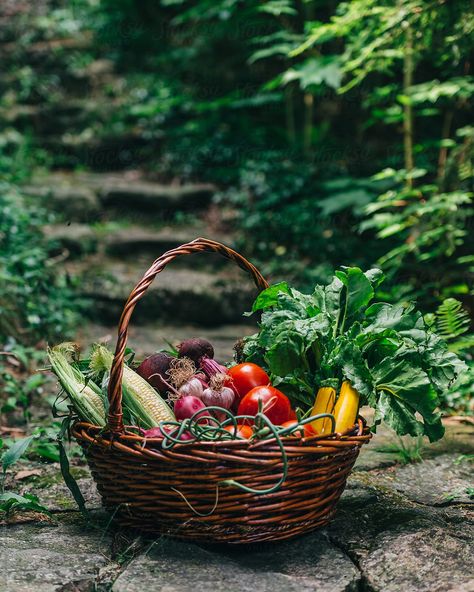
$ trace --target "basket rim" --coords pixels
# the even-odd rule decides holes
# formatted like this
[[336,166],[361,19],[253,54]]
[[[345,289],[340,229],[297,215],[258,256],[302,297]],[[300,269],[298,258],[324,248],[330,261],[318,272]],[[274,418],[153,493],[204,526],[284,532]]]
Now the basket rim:
[[[85,432],[90,445],[96,445],[102,447],[114,447],[118,444],[121,449],[128,448],[136,454],[137,450],[146,451],[153,454],[166,452],[159,445],[163,438],[151,438],[134,433],[130,428],[134,430],[139,429],[135,426],[126,426],[124,432],[119,434],[109,431],[105,428],[81,421],[77,419],[70,429],[76,438],[83,439]],[[365,419],[359,415],[355,425],[342,433],[336,432],[324,435],[304,436],[293,435],[283,437],[282,442],[286,448],[301,448],[301,451],[313,451],[318,448],[332,448],[334,451],[355,446],[360,446],[371,439],[372,435]],[[203,450],[234,449],[257,451],[261,448],[270,448],[277,444],[276,438],[272,437],[251,442],[245,439],[185,442],[173,446],[173,451],[186,451],[191,455],[193,451]]]

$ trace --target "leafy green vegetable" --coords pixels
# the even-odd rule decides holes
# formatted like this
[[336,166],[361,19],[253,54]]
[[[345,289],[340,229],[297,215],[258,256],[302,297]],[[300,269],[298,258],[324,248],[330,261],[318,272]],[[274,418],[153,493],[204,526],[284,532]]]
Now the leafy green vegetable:
[[50,514],[48,509],[40,504],[37,496],[26,493],[24,496],[16,494],[12,492],[6,492],[1,494],[0,495],[0,512],[5,512],[7,516],[13,511],[18,510],[34,511],[46,514]]
[[243,353],[246,359],[264,365],[274,383],[305,411],[313,405],[316,391],[320,386],[331,385],[339,388],[343,380],[349,380],[360,395],[362,405],[369,405],[375,409],[375,427],[382,419],[399,434],[426,435],[432,442],[443,436],[441,417],[437,410],[440,395],[453,384],[467,366],[454,354],[449,351],[445,342],[433,332],[413,305],[391,304],[380,302],[371,303],[376,289],[384,279],[382,272],[376,268],[365,272],[355,266],[338,270],[329,284],[316,286],[312,295],[303,294],[283,283],[273,285],[261,293],[254,304],[252,311],[261,311],[260,332],[245,339]]

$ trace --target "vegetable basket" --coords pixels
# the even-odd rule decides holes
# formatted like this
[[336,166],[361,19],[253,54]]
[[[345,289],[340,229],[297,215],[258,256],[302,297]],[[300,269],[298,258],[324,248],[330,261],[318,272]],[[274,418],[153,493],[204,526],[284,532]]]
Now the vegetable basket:
[[177,538],[203,542],[220,542],[239,544],[288,539],[322,526],[330,521],[361,447],[371,436],[362,418],[347,432],[311,437],[292,436],[279,439],[205,441],[179,444],[168,449],[162,447],[160,439],[141,437],[134,429],[124,426],[122,418],[122,379],[129,324],[135,307],[157,275],[172,261],[179,256],[203,252],[217,253],[229,259],[250,274],[259,290],[267,288],[268,284],[257,269],[241,255],[220,243],[207,239],[198,239],[168,251],[156,260],[130,293],[119,322],[117,343],[108,386],[109,411],[107,429],[77,421],[71,431],[84,451],[104,504],[120,524],[154,534],[167,534]]

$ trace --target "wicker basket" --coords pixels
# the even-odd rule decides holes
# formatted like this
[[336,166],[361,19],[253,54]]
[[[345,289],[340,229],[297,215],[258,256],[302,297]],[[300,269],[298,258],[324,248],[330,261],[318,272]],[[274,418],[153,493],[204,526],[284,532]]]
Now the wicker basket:
[[145,439],[124,427],[122,419],[121,394],[122,373],[130,318],[136,305],[156,276],[176,257],[199,252],[216,252],[233,261],[250,274],[260,291],[268,285],[257,269],[237,252],[215,241],[199,238],[166,253],[156,260],[130,294],[120,320],[114,360],[111,371],[108,393],[110,406],[107,431],[83,422],[77,422],[73,428],[73,434],[84,450],[103,502],[121,525],[133,527],[146,532],[168,534],[177,538],[205,542],[224,542],[237,544],[288,539],[326,524],[332,517],[360,448],[371,437],[362,419],[347,433],[303,438],[295,436],[284,439],[288,475],[279,490],[267,494],[249,493],[235,487],[223,487],[221,481],[233,479],[252,489],[267,489],[282,477],[283,465],[282,451],[274,438],[250,443],[245,440],[206,442],[177,445],[169,450],[162,449],[159,440]]

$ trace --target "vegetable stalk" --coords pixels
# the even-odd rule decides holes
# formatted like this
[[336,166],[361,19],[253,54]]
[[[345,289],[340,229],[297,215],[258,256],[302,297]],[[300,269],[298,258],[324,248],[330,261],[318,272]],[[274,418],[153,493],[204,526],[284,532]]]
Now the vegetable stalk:
[[336,422],[335,431],[341,433],[354,426],[359,406],[359,393],[354,389],[349,381],[344,381],[341,388],[337,401],[334,408],[334,414]]
[[[334,408],[336,396],[336,392],[334,388],[330,387],[321,387],[318,391],[313,408],[312,407],[311,416],[328,413],[331,414]],[[310,424],[315,431],[319,434],[330,433],[332,425],[330,419],[328,417],[320,419],[316,419]]]

